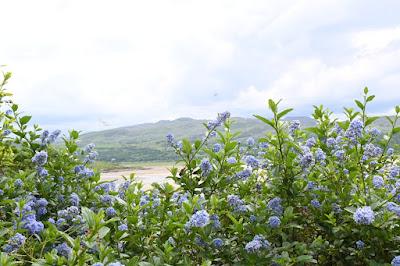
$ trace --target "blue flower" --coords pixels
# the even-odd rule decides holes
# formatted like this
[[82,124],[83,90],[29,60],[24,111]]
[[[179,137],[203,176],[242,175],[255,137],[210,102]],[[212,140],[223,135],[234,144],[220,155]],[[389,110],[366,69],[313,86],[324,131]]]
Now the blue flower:
[[357,208],[353,216],[354,221],[358,224],[362,224],[367,225],[371,224],[374,220],[375,219],[375,215],[373,211],[370,206],[365,206],[363,207]]
[[365,243],[361,240],[357,240],[359,241],[356,241],[356,245],[357,249],[363,249],[365,247]]
[[316,145],[316,141],[314,137],[312,137],[308,139],[307,138],[306,145],[309,149],[310,148]]
[[339,214],[343,211],[342,210],[338,204],[337,203],[333,203],[332,205],[332,209],[334,213]]
[[256,216],[252,214],[253,215],[250,215],[249,219],[251,220],[249,221],[253,223],[257,221],[257,217]]
[[140,199],[139,205],[142,206],[143,206],[149,203],[150,202],[150,198],[149,195],[145,194],[146,195],[142,195]]
[[252,173],[251,169],[247,169],[249,168],[245,169],[237,173],[236,172],[236,177],[241,180],[247,180],[252,174]]
[[296,132],[299,128],[300,130],[300,121],[298,120],[293,120],[292,122],[291,120],[289,127],[289,131],[290,135],[294,136],[295,130]]
[[334,147],[336,144],[336,139],[331,137],[327,139],[326,142],[327,146],[330,147]]
[[173,134],[171,133],[170,133],[166,135],[166,137],[168,145],[173,146],[174,146],[175,142],[175,139]]
[[247,207],[244,205],[244,201],[237,196],[235,195],[228,195],[227,200],[228,200],[228,204],[233,207],[236,212],[245,212],[247,211]]
[[36,205],[40,207],[46,207],[48,205],[48,201],[44,198],[41,198],[36,201]]
[[9,129],[5,129],[3,132],[3,136],[6,136],[12,133],[11,132]]
[[44,168],[40,166],[37,167],[37,172],[40,177],[43,177],[48,176],[48,171]]
[[242,205],[244,203],[238,196],[234,195],[229,195],[227,196],[228,204],[232,206]]
[[390,169],[389,176],[392,178],[394,178],[400,175],[400,167],[396,166],[394,166]]
[[4,251],[8,253],[9,253],[18,249],[25,243],[26,237],[19,233],[16,233],[14,236],[9,239],[8,244],[6,244],[3,248]]
[[4,195],[4,192],[1,188],[0,191],[0,196]]
[[39,166],[43,166],[47,162],[48,156],[46,151],[42,151],[38,152],[33,156],[32,161],[34,163]]
[[116,212],[114,208],[112,207],[108,207],[106,210],[106,215],[110,217],[112,217],[116,215]]
[[188,223],[190,224],[187,224],[191,227],[202,227],[206,226],[209,222],[210,221],[210,217],[206,210],[201,210],[199,211],[198,211],[192,215]]
[[127,231],[128,230],[128,226],[126,224],[122,224],[118,226],[118,230],[121,231]]
[[321,207],[321,203],[316,199],[312,199],[314,200],[311,200],[311,205],[315,208],[320,208]]
[[266,142],[260,142],[259,145],[260,148],[263,149],[267,149],[269,146],[270,145]]
[[253,240],[246,244],[245,249],[248,253],[254,253],[260,250],[261,249],[265,249],[269,247],[270,245],[269,241],[268,241],[261,235],[256,235],[253,239]]
[[393,202],[388,202],[387,205],[387,210],[395,213],[396,215],[400,217],[400,206]]
[[92,177],[94,174],[93,170],[89,169],[82,165],[79,165],[74,168],[74,172],[81,177],[88,178]]
[[76,193],[72,193],[70,196],[70,203],[74,206],[79,206],[80,199],[78,195]]
[[92,264],[92,266],[104,266],[104,264],[100,262],[95,262],[97,263]]
[[308,189],[306,190],[312,190],[316,189],[315,184],[315,182],[313,181],[309,181],[307,184],[306,188]]
[[215,143],[213,147],[213,151],[216,153],[218,153],[221,149],[222,148],[221,144],[217,143]]
[[388,148],[387,151],[387,155],[389,156],[393,155],[394,151],[394,149],[392,148]]
[[100,195],[100,201],[101,201],[105,204],[110,204],[112,203],[114,198],[113,197],[113,196],[107,194],[105,195]]
[[63,256],[67,258],[69,258],[70,257],[72,253],[72,250],[65,242],[56,246],[57,254],[61,256]]
[[344,158],[345,152],[342,150],[337,150],[334,154],[334,156],[338,159],[336,160],[342,161]]
[[206,158],[204,159],[203,159],[200,165],[200,170],[201,168],[202,174],[203,176],[207,176],[211,171],[212,170],[212,166],[208,159]]
[[42,216],[46,214],[47,213],[47,209],[44,207],[39,207],[37,211],[38,216]]
[[250,155],[247,155],[249,156],[246,156],[245,160],[247,165],[252,167],[253,168],[258,168],[260,163],[259,164],[258,158],[257,160],[254,156]]
[[214,214],[210,216],[210,220],[213,228],[217,229],[221,227],[221,225],[218,215]]
[[124,266],[124,265],[117,261],[118,262],[114,262],[107,265],[109,266]]
[[374,176],[372,182],[375,188],[382,188],[384,185],[384,179],[380,176]]
[[324,162],[326,159],[326,155],[322,149],[318,148],[315,152],[315,159],[316,161],[321,163],[321,165],[323,165],[326,163]]
[[276,216],[271,216],[268,221],[269,226],[272,228],[278,228],[280,226],[281,222],[280,218]]
[[254,146],[255,145],[255,141],[254,138],[250,137],[247,139],[247,145],[250,146]]
[[357,119],[356,119],[352,121],[351,120],[349,127],[345,133],[345,136],[349,139],[354,142],[356,138],[360,138],[362,135],[363,126],[363,122]]
[[41,135],[40,137],[41,141],[41,145],[43,146],[46,145],[47,141],[46,140],[49,135],[49,131],[48,130],[44,130]]
[[400,256],[396,256],[396,258],[395,256],[391,262],[391,265],[394,266],[400,266]]
[[18,188],[21,188],[23,185],[24,184],[22,180],[20,179],[16,179],[14,182],[14,186]]
[[237,163],[237,161],[235,157],[229,157],[228,159],[227,157],[227,161],[229,164],[233,164]]
[[36,219],[35,215],[30,215],[25,218],[27,219],[23,219],[24,223],[23,224],[23,228],[28,230],[29,234],[39,234],[44,228],[44,226],[42,222],[36,221]]
[[376,128],[371,128],[373,129],[368,130],[369,134],[374,137],[376,137],[380,135],[381,133],[381,131],[380,130]]
[[213,240],[212,243],[216,248],[221,248],[224,244],[223,240],[219,238],[217,238]]
[[52,132],[49,136],[47,140],[47,143],[51,143],[55,142],[59,135],[60,135],[61,131],[60,130],[56,130]]
[[303,152],[301,156],[300,157],[300,165],[303,167],[301,168],[306,168],[312,165],[313,163],[313,155],[308,147],[304,146],[302,148]]
[[364,150],[364,154],[363,154],[366,159],[373,157],[376,157],[382,154],[382,149],[379,147],[378,147],[371,143],[369,143],[365,145]]
[[275,197],[268,202],[267,207],[268,209],[277,215],[282,215],[283,211],[283,208],[281,204],[282,200],[278,197]]
[[95,144],[91,143],[87,145],[86,145],[85,149],[84,149],[86,153],[88,153],[92,151],[95,147]]

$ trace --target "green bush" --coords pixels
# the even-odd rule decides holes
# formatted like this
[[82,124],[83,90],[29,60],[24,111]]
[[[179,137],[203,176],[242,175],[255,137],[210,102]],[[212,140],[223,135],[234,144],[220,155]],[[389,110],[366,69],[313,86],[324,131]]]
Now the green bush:
[[345,108],[345,121],[333,120],[331,112],[321,106],[315,107],[313,117],[317,123],[315,127],[302,130],[296,121],[288,122],[282,120],[292,109],[279,110],[279,102],[267,101],[273,118],[257,117],[275,130],[259,140],[249,139],[245,144],[237,141],[238,134],[231,131],[230,113],[226,112],[219,114],[216,120],[205,124],[206,136],[193,142],[186,140],[176,141],[172,134],[167,136],[167,142],[185,166],[172,168],[170,178],[175,184],[153,184],[151,189],[144,190],[142,184],[134,180],[134,175],[117,182],[103,182],[98,172],[91,169],[97,154],[93,144],[81,149],[77,144],[80,132],[72,131],[62,138],[63,146],[53,145],[60,131],[49,132],[29,123],[31,117],[22,115],[18,106],[11,101],[11,95],[4,87],[11,75],[6,72],[0,88],[0,248],[0,265],[236,265],[389,265],[400,265],[400,205],[400,171],[398,155],[391,146],[391,141],[400,128],[396,127],[400,111],[397,105],[395,117],[387,117],[393,128],[385,135],[370,126],[376,118],[367,115],[366,106],[375,98],[365,89],[362,101],[356,100],[356,109]]

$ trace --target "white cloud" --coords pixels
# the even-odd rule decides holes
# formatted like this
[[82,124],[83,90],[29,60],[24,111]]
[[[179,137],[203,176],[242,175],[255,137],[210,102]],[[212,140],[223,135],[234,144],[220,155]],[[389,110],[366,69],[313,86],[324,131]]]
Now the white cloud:
[[[364,85],[371,84],[378,86],[383,99],[390,100],[390,93],[398,83],[399,51],[395,44],[399,38],[399,26],[388,21],[386,26],[370,29],[359,22],[366,19],[354,21],[364,2],[332,1],[155,1],[82,1],[41,0],[37,1],[8,1],[3,4],[0,25],[3,38],[0,42],[0,64],[8,64],[14,76],[9,86],[24,109],[38,117],[46,126],[77,127],[85,129],[99,129],[105,127],[100,120],[116,126],[183,116],[213,117],[216,112],[228,109],[241,115],[250,114],[264,108],[267,97],[284,98],[285,104],[300,107],[321,101],[336,104],[358,94]],[[376,15],[369,18],[381,22],[390,18]],[[70,118],[58,123],[48,117]],[[218,97],[212,96],[218,91]]]

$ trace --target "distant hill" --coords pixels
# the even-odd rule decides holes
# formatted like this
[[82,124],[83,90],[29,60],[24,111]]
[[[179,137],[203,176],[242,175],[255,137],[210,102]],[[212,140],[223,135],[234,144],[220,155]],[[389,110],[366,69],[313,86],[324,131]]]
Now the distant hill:
[[[149,123],[95,132],[86,133],[81,136],[80,145],[84,146],[89,143],[95,143],[97,151],[99,152],[99,160],[106,161],[110,161],[113,159],[117,162],[144,162],[171,161],[176,159],[176,156],[172,150],[167,147],[165,136],[169,133],[173,133],[176,139],[188,138],[190,140],[202,138],[205,133],[205,129],[203,125],[208,120],[200,120],[189,118],[180,118],[172,121],[164,120],[154,123]],[[266,132],[272,129],[262,122],[254,118],[247,118],[235,117],[231,119],[234,121],[232,129],[241,133],[239,140],[244,141],[251,136],[255,138],[263,136]],[[300,120],[302,128],[313,126],[315,123],[313,119],[308,117],[291,117],[286,120]],[[386,132],[389,125],[384,118],[375,121],[375,126]]]

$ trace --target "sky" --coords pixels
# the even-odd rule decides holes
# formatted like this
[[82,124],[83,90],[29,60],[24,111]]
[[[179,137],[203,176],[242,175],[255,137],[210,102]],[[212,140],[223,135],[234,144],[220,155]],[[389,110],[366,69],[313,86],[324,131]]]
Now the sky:
[[400,1],[339,0],[293,1],[242,0],[160,1],[49,0],[25,1],[0,1],[1,14],[0,65],[7,65],[3,69],[14,73],[7,88],[14,93],[14,99],[26,113],[34,115],[33,121],[49,129],[74,129],[93,131],[181,117],[212,118],[219,112],[229,110],[233,116],[250,117],[254,114],[269,115],[266,104],[268,98],[282,99],[282,107],[294,107],[293,115],[310,115],[314,105],[322,104],[336,113],[340,113],[344,106],[354,106],[353,99],[361,97],[363,88],[367,85],[376,98],[369,110],[374,114],[392,114],[394,106],[400,103]]

